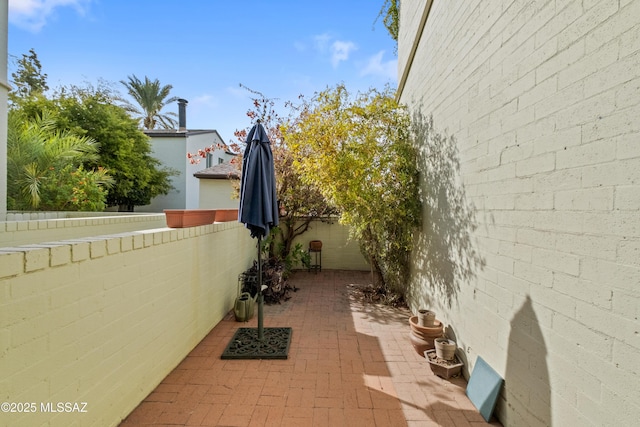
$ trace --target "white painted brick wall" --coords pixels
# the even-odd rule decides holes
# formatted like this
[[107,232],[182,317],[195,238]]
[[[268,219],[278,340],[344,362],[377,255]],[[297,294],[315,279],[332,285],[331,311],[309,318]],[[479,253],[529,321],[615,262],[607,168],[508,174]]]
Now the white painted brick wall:
[[[77,425],[117,425],[229,310],[237,291],[237,275],[249,265],[254,257],[254,244],[242,226],[236,223],[221,223],[213,225],[183,229],[162,229],[48,244],[40,244],[0,249],[0,401],[25,402],[87,402],[89,411]],[[70,425],[71,419],[46,413],[32,414],[3,414],[0,424],[16,426],[47,425]]]
[[[293,246],[300,244],[304,252],[308,249],[310,240],[319,240],[323,242],[321,257],[322,269],[329,269],[352,270],[366,271],[370,270],[370,265],[361,252],[357,241],[349,239],[349,227],[339,224],[337,218],[334,218],[332,222],[312,221],[308,230],[303,234],[294,239]],[[315,263],[315,255],[312,255],[312,262]],[[298,265],[294,268],[301,269],[302,265]]]
[[[466,193],[465,203],[475,211],[470,242],[484,263],[469,276],[456,276],[459,288],[453,307],[428,295],[430,285],[417,273],[412,280],[427,296],[424,301],[412,301],[415,308],[427,302],[453,327],[472,367],[479,354],[503,375],[506,381],[496,412],[505,426],[542,425],[634,425],[640,416],[640,390],[637,385],[640,363],[640,78],[640,0],[543,0],[539,1],[495,0],[455,0],[434,3],[399,99],[433,119],[437,132],[454,137],[460,168],[454,185]],[[401,5],[399,72],[405,70],[424,1],[406,0]],[[424,233],[435,234],[426,218]]]

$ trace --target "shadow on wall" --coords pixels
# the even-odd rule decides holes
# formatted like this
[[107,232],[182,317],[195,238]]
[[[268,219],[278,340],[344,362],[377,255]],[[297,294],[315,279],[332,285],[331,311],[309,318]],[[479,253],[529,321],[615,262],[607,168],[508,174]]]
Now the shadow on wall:
[[475,276],[477,271],[485,266],[485,262],[476,251],[471,237],[472,233],[477,227],[475,220],[476,208],[467,201],[463,184],[460,180],[460,165],[455,137],[443,135],[435,131],[432,117],[425,117],[417,108],[412,118],[412,129],[418,145],[418,159],[421,176],[421,199],[423,207],[422,228],[415,241],[412,259],[414,281],[408,293],[409,300],[426,307],[434,306],[433,302],[437,301],[451,308],[460,290],[461,283],[467,282]]
[[551,426],[551,416],[550,381],[546,358],[547,354],[546,346],[538,320],[533,308],[531,297],[527,296],[526,300],[514,316],[511,322],[511,330],[508,343],[507,363],[505,374],[505,385],[498,400],[496,412],[502,416],[503,425],[531,426]]

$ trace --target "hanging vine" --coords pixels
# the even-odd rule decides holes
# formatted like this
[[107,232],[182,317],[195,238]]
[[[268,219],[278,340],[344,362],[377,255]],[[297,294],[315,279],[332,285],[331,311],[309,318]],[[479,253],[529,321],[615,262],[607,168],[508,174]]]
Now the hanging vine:
[[399,0],[385,0],[381,8],[377,18],[382,17],[382,20],[385,27],[394,41],[396,42],[396,49],[397,51],[397,46],[399,27]]

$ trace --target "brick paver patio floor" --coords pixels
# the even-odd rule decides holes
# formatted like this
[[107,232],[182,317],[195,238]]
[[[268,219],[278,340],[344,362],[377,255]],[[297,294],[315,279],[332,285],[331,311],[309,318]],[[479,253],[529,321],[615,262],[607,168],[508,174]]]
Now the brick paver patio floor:
[[291,293],[291,299],[279,305],[264,306],[264,327],[291,327],[293,331],[288,360],[223,360],[219,358],[238,327],[257,327],[257,317],[246,323],[236,322],[231,314],[217,325],[199,344],[121,424],[122,427],[141,426],[368,426],[488,426],[465,394],[466,381],[461,378],[445,380],[433,375],[426,362],[412,347],[409,338],[409,311],[362,302],[355,287],[369,283],[368,273],[344,271],[323,271],[319,273],[296,272],[289,281],[299,290]]

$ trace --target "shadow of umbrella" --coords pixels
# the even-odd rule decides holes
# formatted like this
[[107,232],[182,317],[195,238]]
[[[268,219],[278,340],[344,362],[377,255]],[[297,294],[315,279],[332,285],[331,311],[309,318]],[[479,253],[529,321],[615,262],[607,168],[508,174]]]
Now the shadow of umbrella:
[[552,415],[551,382],[547,358],[549,353],[531,295],[527,295],[521,306],[512,319],[507,351],[507,360],[505,374],[505,387],[502,398],[499,400],[500,410],[503,414],[505,424],[514,425],[526,425],[549,426],[553,424]]
[[264,305],[262,267],[262,239],[268,235],[271,228],[277,226],[279,222],[273,156],[268,136],[259,119],[247,135],[242,171],[238,220],[248,228],[252,238],[257,238],[258,266],[258,328],[239,328],[222,355],[222,359],[286,359],[288,352],[291,336],[291,328],[264,328],[263,309]]

